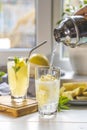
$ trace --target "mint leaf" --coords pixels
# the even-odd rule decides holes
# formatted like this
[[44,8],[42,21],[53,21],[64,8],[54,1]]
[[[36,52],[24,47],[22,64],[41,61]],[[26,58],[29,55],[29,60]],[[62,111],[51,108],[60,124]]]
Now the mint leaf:
[[58,107],[58,111],[64,110],[68,110],[69,108],[69,103],[68,105],[69,99],[67,97],[61,96],[60,95]]
[[19,61],[20,61],[18,57],[15,57],[14,60],[15,64],[19,63]]
[[17,70],[18,72],[20,68],[19,66],[17,67],[18,66],[13,66],[13,68],[16,74]]
[[18,72],[21,67],[17,65],[20,61],[18,57],[16,57],[14,58],[15,66],[13,66],[13,68],[16,74],[17,71]]

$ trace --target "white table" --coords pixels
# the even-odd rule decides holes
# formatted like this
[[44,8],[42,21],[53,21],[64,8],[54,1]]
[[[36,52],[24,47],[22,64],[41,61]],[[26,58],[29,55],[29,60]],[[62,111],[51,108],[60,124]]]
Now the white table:
[[70,108],[70,110],[66,110],[58,113],[56,118],[48,120],[44,120],[39,118],[39,116],[37,112],[35,113],[20,117],[16,118],[15,118],[1,114],[0,115],[0,130],[87,130],[87,106],[83,106],[85,107],[78,107]]

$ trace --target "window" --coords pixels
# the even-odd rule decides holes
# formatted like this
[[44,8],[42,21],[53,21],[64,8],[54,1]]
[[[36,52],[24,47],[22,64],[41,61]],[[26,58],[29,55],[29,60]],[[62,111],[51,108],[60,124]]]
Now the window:
[[35,17],[35,0],[26,0],[28,1],[20,0],[22,1],[18,0],[3,0],[0,4],[0,49],[18,48],[33,48],[31,47],[35,46],[35,30],[36,26],[35,19],[36,15]]
[[[39,53],[43,53],[47,55],[51,52],[52,34],[52,20],[51,11],[52,1],[50,0],[29,0],[3,0],[1,1],[0,2],[0,22],[2,22],[1,26],[0,27],[0,35],[1,33],[0,39],[0,43],[2,43],[2,45],[0,45],[0,66],[6,66],[8,56],[16,56],[14,55],[21,56],[27,56],[29,52],[30,49],[37,44],[41,43],[43,41],[47,40],[47,44],[45,45],[50,49],[48,50],[45,49],[46,47],[39,49]],[[32,15],[32,21],[30,18],[30,23],[26,21],[27,20],[21,22],[21,19],[22,21],[24,16],[25,20],[29,14],[26,12],[33,13],[34,17]],[[8,34],[10,34],[10,38],[9,39]],[[5,43],[6,46],[5,47],[3,43]],[[26,26],[24,25],[25,23],[26,25]],[[15,33],[10,33],[13,32]]]

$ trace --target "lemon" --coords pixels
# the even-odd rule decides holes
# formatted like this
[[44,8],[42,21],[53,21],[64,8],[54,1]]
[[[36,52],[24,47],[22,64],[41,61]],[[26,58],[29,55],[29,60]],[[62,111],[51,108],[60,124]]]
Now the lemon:
[[40,107],[44,105],[48,102],[49,92],[49,91],[46,86],[42,85],[39,85],[39,88],[37,92],[36,91],[36,95],[38,102],[38,103]]
[[41,54],[32,54],[30,57],[29,61],[31,61],[29,62],[37,65],[45,66],[49,66],[49,62],[46,56],[45,56]]
[[47,103],[48,101],[48,93],[45,91],[39,90],[41,91],[37,92],[36,96],[38,101],[38,105],[41,107]]
[[24,60],[20,61],[17,65],[20,67],[22,67],[26,65],[24,61],[22,61]]
[[34,53],[30,56],[29,60],[30,64],[30,77],[35,77],[35,67],[38,66],[49,66],[49,62],[46,56],[42,55],[43,54]]

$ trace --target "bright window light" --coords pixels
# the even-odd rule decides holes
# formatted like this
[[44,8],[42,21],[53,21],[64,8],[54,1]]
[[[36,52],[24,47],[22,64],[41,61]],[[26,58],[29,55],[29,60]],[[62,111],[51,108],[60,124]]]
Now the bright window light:
[[0,38],[0,49],[9,49],[10,47],[10,39],[8,38]]

